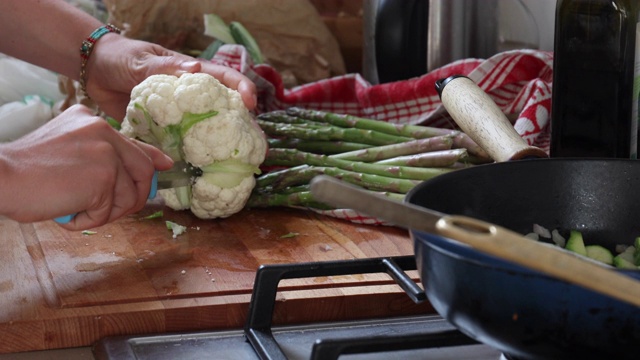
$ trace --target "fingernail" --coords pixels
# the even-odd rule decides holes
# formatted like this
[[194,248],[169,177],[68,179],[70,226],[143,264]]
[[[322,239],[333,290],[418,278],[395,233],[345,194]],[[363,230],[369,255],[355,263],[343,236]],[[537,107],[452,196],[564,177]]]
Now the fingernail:
[[198,70],[199,62],[197,61],[188,61],[180,64],[178,73],[182,74],[183,73],[192,73]]
[[174,163],[173,159],[167,155],[163,153],[164,157],[159,159],[158,160],[156,164],[155,163],[157,169],[158,168],[164,169],[165,167],[168,168],[172,167]]

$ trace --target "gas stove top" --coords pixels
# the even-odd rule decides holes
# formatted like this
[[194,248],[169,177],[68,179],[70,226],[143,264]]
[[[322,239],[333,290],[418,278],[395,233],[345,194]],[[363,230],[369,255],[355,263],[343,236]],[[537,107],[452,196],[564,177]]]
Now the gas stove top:
[[97,360],[230,359],[274,359],[289,360],[300,359],[311,360],[348,359],[387,359],[394,357],[405,359],[453,359],[496,360],[504,358],[499,351],[467,337],[438,315],[428,314],[417,316],[285,326],[272,326],[271,321],[278,285],[281,279],[384,272],[390,275],[416,303],[427,300],[424,292],[404,271],[417,269],[413,255],[401,257],[262,266],[257,273],[245,328],[234,330],[154,335],[110,337],[100,340],[93,349]]
[[202,359],[286,359],[290,360],[331,359],[374,359],[387,360],[393,357],[409,360],[418,359],[497,360],[502,358],[500,352],[490,347],[476,342],[462,334],[440,317],[435,315],[417,317],[402,317],[386,319],[303,325],[299,326],[275,327],[272,332],[282,352],[273,354],[258,354],[241,330],[150,336],[109,338],[101,341],[94,351],[96,359],[181,360]]

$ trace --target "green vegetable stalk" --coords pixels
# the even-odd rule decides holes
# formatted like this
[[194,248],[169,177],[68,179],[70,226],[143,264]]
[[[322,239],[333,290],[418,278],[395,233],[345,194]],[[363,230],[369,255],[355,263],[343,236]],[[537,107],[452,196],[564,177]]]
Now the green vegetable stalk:
[[308,152],[324,154],[336,154],[369,148],[373,146],[373,145],[341,141],[304,140],[293,138],[268,138],[269,148],[285,148],[296,149]]
[[261,191],[261,189],[267,189],[270,191],[281,191],[289,187],[294,187],[309,183],[313,177],[322,174],[329,175],[347,182],[370,190],[403,193],[407,192],[421,182],[420,180],[402,179],[346,170],[335,167],[311,166],[303,165],[269,173],[262,176],[257,179],[256,191]]
[[451,135],[436,136],[431,138],[419,139],[387,145],[373,147],[336,154],[330,157],[345,160],[368,162],[374,162],[392,158],[402,156],[426,153],[434,151],[445,150],[451,149],[453,143],[453,139]]
[[[276,206],[295,207],[301,207],[312,208],[320,210],[330,210],[334,209],[333,207],[322,203],[315,200],[309,191],[299,191],[301,192],[287,193],[269,193],[265,194],[259,193],[249,199],[248,206],[251,207],[272,207]],[[405,195],[388,192],[377,192],[380,194],[398,201],[403,201]]]
[[256,193],[250,197],[247,206],[250,207],[272,207],[276,206],[295,207],[307,207],[324,210],[330,210],[332,207],[315,200],[309,191],[299,191],[301,192],[287,193]]
[[441,168],[421,168],[404,166],[388,165],[382,165],[351,161],[334,158],[324,155],[319,155],[300,151],[293,149],[271,149],[268,153],[263,165],[287,166],[310,165],[316,166],[335,167],[346,170],[397,178],[417,180],[427,180],[439,175],[453,171],[451,169]]
[[309,110],[293,107],[286,110],[286,114],[297,117],[314,121],[324,122],[336,126],[372,130],[393,135],[402,136],[410,138],[425,138],[442,135],[453,135],[455,146],[467,148],[470,153],[483,158],[489,158],[488,154],[467,135],[455,130],[445,129],[419,125],[403,124],[394,124],[387,122],[363,118],[345,114],[338,114],[314,110]]
[[258,119],[258,123],[266,134],[275,137],[284,136],[307,140],[318,140],[331,141],[336,140],[374,145],[385,145],[408,141],[412,139],[410,138],[401,136],[391,135],[373,130],[350,128],[342,128],[334,126],[320,127],[310,127],[293,124],[287,124],[268,122]]
[[447,167],[454,166],[456,163],[464,161],[467,157],[468,153],[466,149],[451,149],[440,151],[401,156],[396,157],[375,162],[375,164],[394,165],[418,167]]
[[247,205],[251,207],[281,206],[296,207],[310,207],[325,210],[329,207],[314,200],[308,190],[309,183],[313,177],[322,174],[328,175],[358,186],[368,191],[378,192],[399,201],[404,199],[405,194],[421,182],[466,166],[491,161],[486,153],[465,134],[458,130],[437,128],[418,125],[401,125],[353,116],[298,108],[261,113],[258,117],[258,123],[269,138],[270,149],[263,165],[285,168],[266,173],[256,178],[257,183]]

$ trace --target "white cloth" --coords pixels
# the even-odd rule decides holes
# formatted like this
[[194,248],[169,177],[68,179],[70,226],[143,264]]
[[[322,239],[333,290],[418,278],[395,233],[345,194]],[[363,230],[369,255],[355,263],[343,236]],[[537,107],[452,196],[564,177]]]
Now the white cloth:
[[59,89],[57,74],[45,69],[0,53],[0,143],[14,140],[44,124],[54,116],[52,109],[54,103],[63,100],[65,96]]

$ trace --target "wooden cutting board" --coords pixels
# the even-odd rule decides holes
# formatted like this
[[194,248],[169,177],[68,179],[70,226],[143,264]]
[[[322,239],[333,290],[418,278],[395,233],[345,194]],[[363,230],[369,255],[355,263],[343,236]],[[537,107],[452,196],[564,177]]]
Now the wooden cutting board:
[[[0,255],[0,352],[4,353],[91,345],[104,336],[241,328],[245,320],[257,268],[263,264],[291,263],[405,255],[413,255],[413,244],[405,230],[384,226],[359,225],[306,211],[290,209],[248,209],[227,219],[201,220],[186,212],[175,212],[165,208],[163,219],[145,220],[140,218],[161,209],[160,205],[151,203],[141,213],[95,229],[93,235],[64,231],[52,221],[32,224],[21,224],[8,220],[0,220],[0,237],[3,250]],[[354,275],[281,281],[273,324],[283,324],[340,320],[433,312],[429,304],[416,305],[384,274]],[[165,219],[187,226],[187,232],[175,238],[165,226]]]

